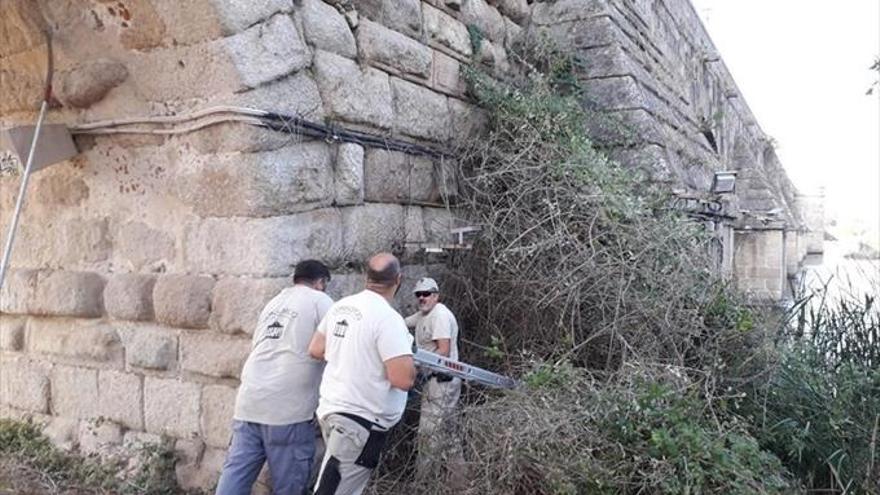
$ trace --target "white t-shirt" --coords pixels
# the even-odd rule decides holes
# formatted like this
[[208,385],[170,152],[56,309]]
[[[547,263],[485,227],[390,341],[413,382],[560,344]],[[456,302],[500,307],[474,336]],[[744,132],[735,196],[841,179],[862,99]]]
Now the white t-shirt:
[[452,312],[443,303],[437,303],[429,313],[425,314],[419,311],[405,319],[407,326],[415,329],[415,340],[418,348],[431,352],[437,352],[438,347],[435,341],[441,339],[450,339],[450,351],[449,358],[459,360],[458,341],[458,335],[459,331],[456,319]]
[[312,420],[318,401],[318,390],[324,363],[309,356],[308,346],[317,326],[332,304],[332,299],[324,293],[303,285],[295,285],[280,292],[263,309],[253,336],[251,352],[242,370],[241,381],[235,405],[234,419],[270,425],[283,425]]
[[329,414],[343,412],[353,414],[378,424],[388,429],[400,420],[406,404],[407,392],[393,387],[387,377],[384,362],[392,358],[412,354],[412,338],[403,319],[381,295],[369,290],[365,290],[359,293],[342,299],[334,304],[316,330],[326,335],[325,358],[327,363],[320,389],[320,399],[317,415],[322,418]]

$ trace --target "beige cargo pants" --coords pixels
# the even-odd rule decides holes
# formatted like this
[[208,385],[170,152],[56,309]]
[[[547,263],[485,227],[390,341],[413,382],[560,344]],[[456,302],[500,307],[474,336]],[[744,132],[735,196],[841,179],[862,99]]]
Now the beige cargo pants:
[[[370,431],[357,422],[347,417],[337,414],[330,414],[320,420],[321,429],[325,445],[325,452],[322,462],[317,484],[314,491],[315,495],[360,495],[364,490],[370,477],[373,467],[366,467],[357,463],[359,459],[363,460],[370,435]],[[378,461],[379,452],[375,452],[375,460]]]
[[416,469],[417,480],[421,481],[438,479],[445,469],[460,472],[463,463],[463,456],[460,442],[454,430],[454,415],[461,392],[461,380],[457,378],[447,382],[440,382],[435,378],[430,378],[424,385],[421,396],[421,409],[418,434],[418,457]]

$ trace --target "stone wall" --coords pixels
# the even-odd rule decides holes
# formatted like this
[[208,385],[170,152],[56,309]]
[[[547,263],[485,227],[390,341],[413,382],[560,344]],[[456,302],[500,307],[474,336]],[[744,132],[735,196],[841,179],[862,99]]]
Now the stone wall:
[[[394,250],[407,261],[407,284],[426,273],[419,243],[448,241],[454,218],[441,202],[457,193],[444,160],[345,143],[313,140],[240,124],[227,123],[180,135],[131,134],[76,137],[80,155],[33,175],[9,273],[0,298],[0,402],[3,416],[34,416],[48,423],[47,431],[58,444],[104,453],[169,434],[183,458],[177,471],[184,486],[210,486],[216,478],[228,442],[234,393],[260,306],[285,285],[293,263],[310,256],[325,260],[335,272],[330,291],[336,297],[359,290],[363,279],[357,267],[372,251]],[[491,7],[482,0],[369,0],[335,4],[320,1],[142,0],[58,0],[41,12],[36,1],[10,0],[0,3],[0,127],[34,122],[45,65],[45,46],[40,33],[44,15],[54,32],[56,96],[47,120],[68,124],[150,115],[177,115],[219,104],[255,107],[444,149],[481,126],[481,117],[465,96],[460,66],[475,61],[500,72],[507,69],[506,47],[528,16],[525,0],[505,0]],[[12,215],[19,177],[0,177],[0,226],[5,234]],[[467,25],[477,26],[487,37],[475,55]]]

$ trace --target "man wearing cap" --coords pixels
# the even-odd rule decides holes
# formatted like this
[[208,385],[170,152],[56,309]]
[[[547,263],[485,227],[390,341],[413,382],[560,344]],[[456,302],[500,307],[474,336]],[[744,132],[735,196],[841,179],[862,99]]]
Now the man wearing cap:
[[[417,465],[417,477],[421,479],[431,479],[441,465],[460,459],[461,452],[453,434],[449,431],[450,427],[448,420],[452,415],[459,399],[461,388],[461,380],[447,375],[434,373],[428,376],[422,390],[419,429],[419,453]],[[448,357],[457,361],[459,357],[458,346],[458,325],[455,317],[448,307],[439,302],[439,287],[434,279],[426,277],[419,280],[415,286],[414,293],[418,302],[418,311],[406,318],[407,327],[415,329],[415,340],[418,348]]]
[[217,495],[248,495],[264,463],[268,461],[274,494],[305,494],[315,453],[316,426],[313,420],[318,403],[318,394],[324,363],[309,356],[308,346],[318,324],[334,302],[324,292],[331,274],[324,264],[315,260],[305,260],[295,266],[292,286],[284,289],[269,302],[262,311],[252,338],[252,350],[243,367],[234,412],[232,440],[216,491]]
[[416,375],[412,353],[412,338],[401,315],[389,305],[401,284],[401,269],[399,261],[391,253],[379,253],[368,261],[366,287],[364,291],[342,299],[332,306],[314,334],[308,350],[313,357],[326,360],[326,368],[320,390],[320,399],[317,412],[326,446],[315,495],[358,495],[364,490],[373,469],[377,466],[388,430],[402,418],[407,398],[407,391],[412,387]]

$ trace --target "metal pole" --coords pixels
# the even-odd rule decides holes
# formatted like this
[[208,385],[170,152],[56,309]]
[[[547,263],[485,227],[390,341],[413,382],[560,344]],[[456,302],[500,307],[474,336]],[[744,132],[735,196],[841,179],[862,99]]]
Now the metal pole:
[[13,243],[21,211],[24,201],[27,186],[31,172],[33,160],[45,113],[47,106],[47,99],[44,99],[41,105],[39,116],[36,125],[22,179],[19,190],[12,221],[8,232],[4,251],[0,268],[0,291],[2,289],[6,273],[12,252]]

